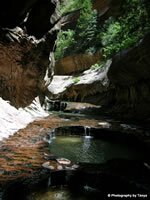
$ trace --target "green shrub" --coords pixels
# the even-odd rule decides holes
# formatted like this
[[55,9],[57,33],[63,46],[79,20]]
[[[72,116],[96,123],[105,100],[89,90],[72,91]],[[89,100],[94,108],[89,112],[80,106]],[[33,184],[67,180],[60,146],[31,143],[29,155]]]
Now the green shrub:
[[67,48],[75,43],[74,36],[74,32],[73,30],[69,30],[67,31],[60,31],[58,35],[57,44],[56,50],[55,52],[55,56],[56,60],[57,60],[61,59],[64,55],[65,51]]
[[93,64],[91,67],[92,70],[94,70],[102,68],[106,63],[106,61],[101,61],[101,62]]
[[101,40],[103,47],[103,52],[105,57],[111,57],[116,53],[124,49],[126,49],[132,46],[137,43],[140,39],[142,39],[145,34],[149,31],[150,31],[150,27],[149,18],[146,7],[143,0],[126,0],[125,4],[124,5],[124,13],[121,17],[115,18],[112,17],[107,20],[106,21],[100,33],[99,34],[99,38],[101,38]]
[[92,5],[91,0],[76,0],[68,2],[67,3],[65,7],[65,0],[60,9],[63,14],[67,12],[72,10],[74,7],[74,11],[75,10],[81,7],[80,16],[77,23],[76,29],[74,30],[61,31],[58,35],[58,40],[57,40],[55,56],[57,60],[63,57],[63,56],[72,54],[77,53],[89,52],[93,52],[95,51],[94,44],[93,46],[95,40],[94,39],[97,28],[97,13],[96,11],[92,9]]
[[102,25],[98,25],[97,18],[98,20],[98,15],[96,11],[92,9],[92,0],[70,0],[69,2],[65,0],[63,5],[62,3],[61,12],[63,13],[81,8],[80,16],[75,30],[61,31],[58,37],[57,46],[55,55],[57,60],[67,55],[73,54],[84,53],[95,53],[101,49],[105,58],[108,59],[121,50],[129,48],[133,46],[144,37],[145,34],[150,31],[150,19],[149,14],[147,10],[150,9],[150,3],[148,3],[148,0],[124,0],[123,8],[122,9],[122,13],[120,17],[111,17],[105,21]]

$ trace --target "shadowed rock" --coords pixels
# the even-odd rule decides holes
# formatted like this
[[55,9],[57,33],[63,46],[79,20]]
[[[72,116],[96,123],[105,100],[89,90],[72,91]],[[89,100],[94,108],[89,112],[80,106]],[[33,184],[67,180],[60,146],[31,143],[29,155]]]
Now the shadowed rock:
[[[1,86],[0,91],[0,95],[3,99],[8,100],[16,107],[24,107],[30,104],[35,97],[39,95],[42,102],[43,100],[45,91],[52,78],[54,64],[54,60],[53,51],[58,30],[58,26],[55,26],[59,16],[56,15],[56,9],[58,1],[52,0],[53,1],[43,0],[25,0],[22,2],[16,0],[12,2],[8,0],[6,0],[0,8],[0,23],[1,27],[0,32],[0,80]],[[32,37],[28,35],[32,35]]]

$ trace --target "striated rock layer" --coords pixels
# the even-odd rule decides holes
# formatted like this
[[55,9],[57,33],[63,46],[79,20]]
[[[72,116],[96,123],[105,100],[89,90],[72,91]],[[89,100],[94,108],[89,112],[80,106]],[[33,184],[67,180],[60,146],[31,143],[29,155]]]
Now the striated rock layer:
[[81,54],[69,56],[67,56],[63,58],[56,62],[55,69],[55,75],[67,75],[81,72],[85,70],[90,68],[91,66],[92,65],[98,62],[102,59],[102,56],[100,52],[98,52],[94,54]]

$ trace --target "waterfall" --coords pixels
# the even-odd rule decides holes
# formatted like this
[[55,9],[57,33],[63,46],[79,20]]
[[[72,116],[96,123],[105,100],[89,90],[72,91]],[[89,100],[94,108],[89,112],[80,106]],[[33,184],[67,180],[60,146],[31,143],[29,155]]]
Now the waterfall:
[[85,126],[84,129],[84,137],[87,138],[92,138],[90,130],[92,129],[88,126]]
[[51,142],[53,138],[54,140],[56,138],[55,133],[55,129],[54,129],[47,135],[49,135],[49,139]]
[[44,137],[44,141],[45,141],[50,144],[51,144],[52,140],[56,138],[55,131],[55,129],[54,129],[48,133],[46,137]]
[[60,102],[60,112],[64,111],[63,110],[63,102]]
[[55,139],[56,137],[55,130],[54,128],[51,132],[51,139]]
[[50,187],[51,185],[51,173],[50,176],[48,179],[47,186]]

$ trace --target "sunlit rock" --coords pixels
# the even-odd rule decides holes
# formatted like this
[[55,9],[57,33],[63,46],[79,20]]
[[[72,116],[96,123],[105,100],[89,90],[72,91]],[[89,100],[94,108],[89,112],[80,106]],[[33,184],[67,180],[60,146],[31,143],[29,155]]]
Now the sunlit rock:
[[43,109],[40,104],[39,99],[40,98],[36,98],[32,103],[32,104],[25,108],[21,108],[17,109],[15,107],[11,106],[9,102],[5,101],[1,98],[0,99],[0,140],[1,140],[8,137],[8,136],[13,134],[18,131],[18,130],[26,127],[29,123],[34,121],[36,119],[42,118],[48,116],[48,115]]
[[57,159],[56,159],[59,164],[62,164],[67,165],[71,164],[71,161],[69,159],[63,158],[59,158]]
[[110,128],[111,126],[112,125],[108,122],[100,122],[97,124],[103,128]]
[[47,169],[54,170],[56,168],[54,166],[50,165],[50,162],[46,162],[42,164],[43,167]]
[[[54,76],[54,77],[51,84],[50,84],[48,88],[49,92],[49,98],[55,99],[59,98],[63,100],[77,101],[92,102],[96,103],[97,102],[95,101],[100,102],[100,98],[103,100],[103,93],[105,94],[107,91],[109,85],[109,81],[107,77],[107,73],[111,63],[111,60],[108,60],[104,67],[94,70],[90,69],[83,72],[81,75],[73,77],[74,76]],[[95,99],[92,99],[93,96],[99,94],[99,97],[99,98]]]

